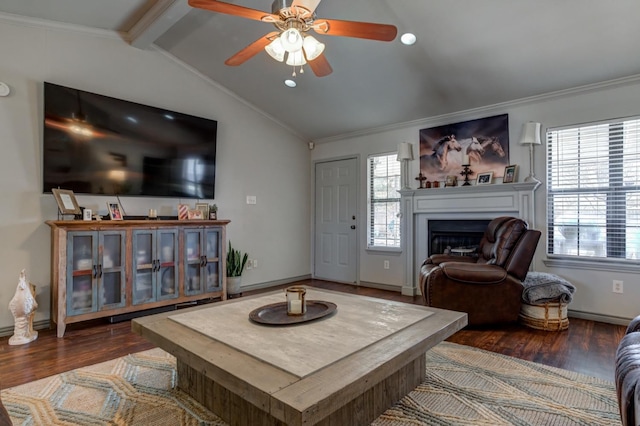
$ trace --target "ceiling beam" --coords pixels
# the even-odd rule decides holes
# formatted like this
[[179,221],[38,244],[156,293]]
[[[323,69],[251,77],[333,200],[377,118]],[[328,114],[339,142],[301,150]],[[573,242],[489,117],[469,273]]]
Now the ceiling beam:
[[159,0],[132,28],[128,33],[128,40],[131,45],[140,49],[146,49],[156,40],[192,9],[186,0]]

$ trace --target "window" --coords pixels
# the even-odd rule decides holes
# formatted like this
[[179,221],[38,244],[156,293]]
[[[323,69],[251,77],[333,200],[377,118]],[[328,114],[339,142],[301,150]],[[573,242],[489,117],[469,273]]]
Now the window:
[[640,118],[634,118],[587,124],[576,127],[548,130],[547,135],[547,184],[548,254],[587,258],[601,258],[619,260],[640,259]]
[[368,204],[369,212],[368,235],[368,247],[385,247],[400,248],[400,223],[399,219],[400,207],[400,194],[396,191],[400,189],[401,163],[396,159],[397,155],[393,154],[373,155],[368,157]]

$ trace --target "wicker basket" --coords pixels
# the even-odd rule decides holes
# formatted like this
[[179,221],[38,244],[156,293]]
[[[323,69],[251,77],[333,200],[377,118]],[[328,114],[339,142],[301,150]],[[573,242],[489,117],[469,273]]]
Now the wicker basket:
[[548,303],[541,305],[534,305],[522,304],[519,319],[521,323],[531,328],[549,331],[559,331],[568,329],[569,325],[569,321],[567,315],[567,303]]

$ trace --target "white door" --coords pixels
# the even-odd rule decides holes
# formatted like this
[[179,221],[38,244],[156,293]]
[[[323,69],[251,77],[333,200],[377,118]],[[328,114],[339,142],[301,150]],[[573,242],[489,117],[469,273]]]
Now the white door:
[[315,169],[315,265],[314,278],[350,283],[357,283],[357,231],[356,227],[357,207],[357,158],[327,162],[317,163]]

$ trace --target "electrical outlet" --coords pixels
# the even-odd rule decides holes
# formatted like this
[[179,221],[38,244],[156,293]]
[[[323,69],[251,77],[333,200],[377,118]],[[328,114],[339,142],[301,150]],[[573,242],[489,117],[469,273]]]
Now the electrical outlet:
[[389,264],[389,260],[384,260],[384,269],[389,269],[390,265]]
[[612,291],[615,293],[619,293],[622,294],[623,292],[623,281],[619,280],[613,280],[613,287]]
[[257,268],[258,266],[258,261],[257,259],[253,259],[253,268]]
[[257,203],[257,197],[255,196],[248,195],[246,198],[246,203],[252,205],[258,204]]
[[252,259],[248,259],[247,261],[246,268],[247,270],[251,270],[253,267],[253,261]]

